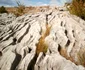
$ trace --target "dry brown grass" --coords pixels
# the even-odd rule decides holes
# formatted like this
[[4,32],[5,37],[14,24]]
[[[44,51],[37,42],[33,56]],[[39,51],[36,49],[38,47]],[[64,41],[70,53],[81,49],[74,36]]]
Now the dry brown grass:
[[37,47],[36,50],[37,55],[39,55],[40,52],[43,52],[45,54],[47,52],[48,46],[45,42],[45,38],[50,34],[50,31],[51,27],[49,27],[46,23],[46,31],[41,37],[39,40],[38,44],[35,46]]
[[61,49],[60,52],[61,55],[67,59],[68,57],[66,49]]
[[38,44],[37,43],[36,47],[37,45],[36,52],[38,56],[40,52],[46,53],[47,51],[48,46],[47,45],[45,42],[44,38],[42,37],[41,37]]
[[71,12],[69,13],[76,15],[85,20],[85,0],[73,0],[72,3],[71,3],[69,8],[67,9]]
[[12,13],[17,10],[16,9],[15,7],[14,7],[6,7],[6,10],[9,12],[7,13]]
[[48,26],[48,24],[46,24],[46,30],[43,36],[42,37],[44,38],[48,36],[50,34],[51,26]]
[[[36,14],[37,12],[41,12],[41,8],[42,10],[44,8],[49,9],[49,6],[39,6],[35,7],[31,6],[27,7],[25,5],[24,14],[26,13],[31,14],[29,13]],[[8,12],[9,13],[14,13],[16,15],[18,10],[17,7],[6,7],[6,9]],[[21,16],[23,14],[22,12]],[[19,13],[19,15],[20,15],[20,14]]]
[[16,11],[14,13],[17,17],[22,15],[25,14],[24,9],[25,11],[25,7],[21,5],[21,6],[16,7]]
[[81,49],[78,53],[78,64],[80,64],[84,66],[85,68],[85,49]]
[[25,8],[25,4],[24,6],[19,0],[16,0],[17,8],[16,6],[16,11],[14,13],[17,17],[22,15],[26,13],[24,13]]
[[60,51],[60,55],[61,55],[66,58],[66,59],[71,61],[77,65],[79,64],[76,62],[75,61],[72,57],[73,56],[68,56],[67,53],[66,49],[61,49]]

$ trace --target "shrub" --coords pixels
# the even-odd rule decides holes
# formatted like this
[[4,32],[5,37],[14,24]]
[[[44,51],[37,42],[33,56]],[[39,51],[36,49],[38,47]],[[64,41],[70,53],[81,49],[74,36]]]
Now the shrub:
[[85,49],[81,49],[78,53],[78,63],[84,66],[85,68]]
[[69,8],[67,9],[71,12],[69,13],[76,15],[85,20],[85,0],[73,0],[72,3],[71,3]]
[[7,13],[7,11],[4,6],[1,6],[0,9],[0,13]]
[[18,6],[16,7],[16,11],[14,13],[17,17],[23,15],[25,12],[24,13],[25,7],[23,4],[22,5],[20,1],[16,1],[16,2]]

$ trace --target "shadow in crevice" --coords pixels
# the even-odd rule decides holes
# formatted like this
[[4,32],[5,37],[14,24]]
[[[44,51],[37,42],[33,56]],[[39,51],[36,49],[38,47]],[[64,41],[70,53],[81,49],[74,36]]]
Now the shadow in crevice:
[[0,58],[2,56],[2,52],[0,50]]
[[65,35],[67,36],[67,32],[68,33],[66,29],[65,31]]
[[66,46],[67,48],[70,44],[70,40],[68,40],[66,44]]
[[58,52],[60,52],[62,48],[61,47],[58,43]]
[[17,42],[20,43],[21,41],[24,37],[29,31],[30,27],[30,26],[29,24],[28,28],[27,28],[25,33],[19,38]]
[[21,55],[16,53],[16,56],[14,61],[13,62],[10,70],[16,70],[16,68],[18,65],[21,59]]
[[34,58],[31,60],[28,66],[27,70],[34,70],[34,67],[38,56],[39,55],[35,54]]

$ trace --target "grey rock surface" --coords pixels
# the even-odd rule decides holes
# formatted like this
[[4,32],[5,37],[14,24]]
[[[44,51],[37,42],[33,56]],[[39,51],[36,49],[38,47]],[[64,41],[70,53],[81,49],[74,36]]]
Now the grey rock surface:
[[14,14],[10,13],[11,14],[3,13],[5,14],[0,14],[0,33],[3,32],[4,29],[4,31],[8,29],[8,25],[13,22],[16,18],[16,16]]
[[[5,14],[1,15],[0,13],[0,31],[1,29],[0,36],[0,70],[85,70],[85,67],[81,66],[82,65],[77,65],[73,62],[69,60],[68,60],[60,54],[59,48],[67,50],[66,51],[66,53],[68,57],[72,57],[75,62],[79,61],[78,60],[77,53],[78,53],[80,49],[85,48],[85,21],[77,17],[70,14],[69,13],[68,11],[63,11],[55,10],[52,8],[51,10],[43,12],[39,12],[35,14],[26,14],[22,16],[16,18],[14,15],[9,15]],[[36,44],[39,43],[39,40],[41,37],[46,31],[46,24],[48,24],[48,26],[51,26],[50,33],[49,35],[45,37],[45,42],[48,46],[47,52],[46,53],[40,52],[39,56],[36,55]],[[2,20],[3,22],[4,25],[2,25]],[[8,18],[12,17],[11,18],[11,19]],[[2,18],[3,16],[3,20]]]

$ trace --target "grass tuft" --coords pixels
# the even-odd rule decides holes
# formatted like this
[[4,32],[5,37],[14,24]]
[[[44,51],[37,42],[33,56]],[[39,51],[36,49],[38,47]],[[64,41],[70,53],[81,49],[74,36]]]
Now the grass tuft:
[[65,49],[60,48],[62,49],[58,52],[60,52],[60,56],[61,55],[66,58],[66,59],[71,61],[77,65],[79,64],[74,60],[72,56],[68,56],[67,54],[67,50]]
[[85,49],[81,49],[78,53],[78,63],[84,66],[85,68]]
[[40,52],[43,52],[45,54],[47,51],[48,46],[45,42],[45,40],[41,37],[38,44],[37,43],[36,47],[37,45],[36,52],[38,56]]

